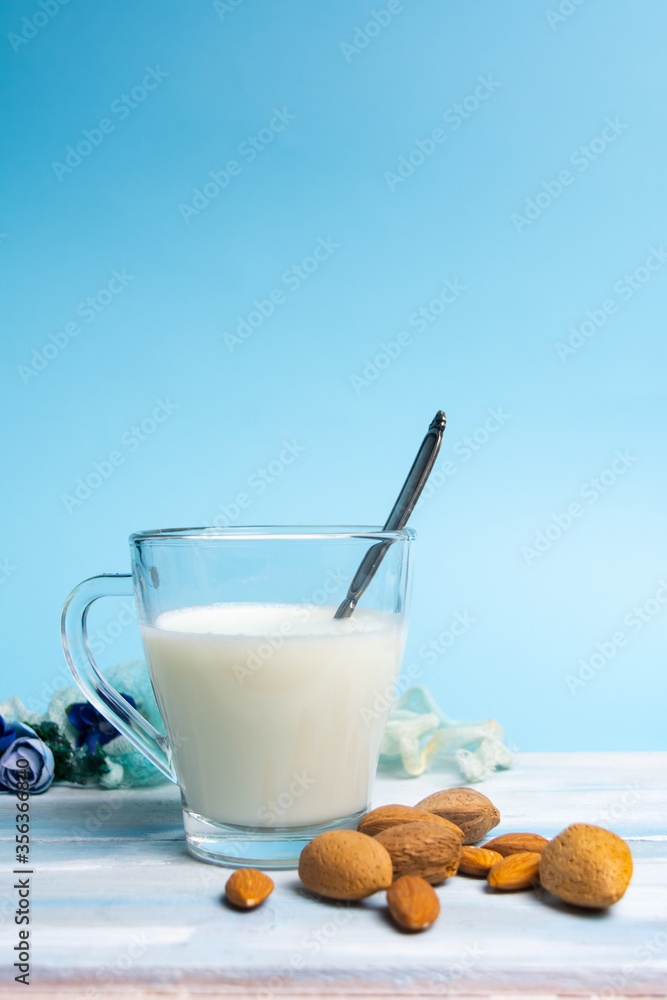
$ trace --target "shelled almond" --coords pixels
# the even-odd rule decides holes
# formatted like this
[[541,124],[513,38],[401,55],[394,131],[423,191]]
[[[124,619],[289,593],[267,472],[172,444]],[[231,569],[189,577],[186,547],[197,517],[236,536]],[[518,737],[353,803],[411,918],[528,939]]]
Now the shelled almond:
[[492,866],[487,875],[487,883],[494,888],[506,891],[514,891],[529,888],[535,884],[539,872],[541,854],[525,851],[509,855]]
[[227,899],[235,906],[242,909],[252,909],[261,904],[270,895],[274,888],[273,880],[266,874],[256,869],[248,868],[241,868],[235,870],[227,881],[225,888]]
[[395,880],[387,891],[387,902],[392,918],[401,928],[411,931],[423,931],[432,925],[438,917],[440,910],[440,904],[436,892],[428,882],[419,876],[405,875]]
[[502,860],[502,856],[498,853],[487,848],[480,848],[473,846],[463,846],[458,869],[458,873],[473,876],[486,878],[489,871],[493,865]]

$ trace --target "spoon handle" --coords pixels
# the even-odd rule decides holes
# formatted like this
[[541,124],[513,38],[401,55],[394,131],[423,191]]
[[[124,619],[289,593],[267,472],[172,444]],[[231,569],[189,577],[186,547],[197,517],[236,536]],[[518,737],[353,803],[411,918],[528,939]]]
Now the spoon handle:
[[[392,510],[384,526],[383,531],[394,531],[402,529],[406,524],[419,498],[434,465],[441,443],[446,423],[446,417],[444,411],[438,411],[429,428]],[[339,619],[349,617],[353,612],[359,599],[369,585],[388,549],[392,542],[385,541],[376,543],[368,550],[355,574],[346,596],[337,609],[334,618]]]

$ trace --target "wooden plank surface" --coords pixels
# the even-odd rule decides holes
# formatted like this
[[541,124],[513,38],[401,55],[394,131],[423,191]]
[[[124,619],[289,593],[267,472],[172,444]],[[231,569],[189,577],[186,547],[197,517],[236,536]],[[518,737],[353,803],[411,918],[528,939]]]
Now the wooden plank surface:
[[[196,862],[185,851],[178,793],[174,786],[119,792],[56,788],[32,800],[32,982],[29,997],[169,996],[442,995],[485,997],[577,996],[622,997],[667,996],[667,753],[583,754],[521,754],[516,769],[496,774],[478,787],[497,803],[503,822],[491,835],[524,829],[551,836],[573,821],[596,822],[628,838],[635,861],[635,876],[625,898],[607,912],[578,911],[542,893],[495,894],[479,881],[456,876],[438,888],[442,915],[430,931],[417,936],[400,933],[387,920],[383,894],[352,905],[319,902],[302,892],[295,872],[276,873],[274,893],[259,910],[239,915],[220,901],[229,870]],[[0,796],[4,883],[0,891],[0,996],[19,996],[10,959],[18,930],[12,920],[17,898],[12,883],[14,797]],[[378,776],[374,803],[414,802],[439,788],[461,783],[456,771],[445,766],[417,779],[398,778],[388,770]]]

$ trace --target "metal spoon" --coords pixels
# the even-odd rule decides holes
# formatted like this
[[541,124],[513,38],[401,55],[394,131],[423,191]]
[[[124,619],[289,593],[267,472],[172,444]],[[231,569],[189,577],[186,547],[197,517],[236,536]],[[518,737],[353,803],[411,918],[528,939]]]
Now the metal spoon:
[[[440,410],[436,414],[422,443],[408,475],[383,529],[385,531],[397,531],[405,526],[421,494],[435,462],[441,443],[446,423],[445,413]],[[339,619],[349,617],[353,612],[359,599],[364,594],[392,542],[385,541],[374,544],[365,555],[351,583],[346,596],[337,609],[334,618]]]

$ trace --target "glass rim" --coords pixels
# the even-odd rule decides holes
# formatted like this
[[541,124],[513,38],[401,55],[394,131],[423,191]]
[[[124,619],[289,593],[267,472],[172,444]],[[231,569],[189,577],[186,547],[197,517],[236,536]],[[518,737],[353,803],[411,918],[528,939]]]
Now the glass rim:
[[227,527],[209,526],[183,528],[153,529],[133,533],[128,537],[131,544],[147,541],[174,542],[212,539],[221,540],[315,540],[357,538],[373,541],[386,541],[413,540],[417,537],[414,529],[408,528],[387,531],[378,526],[313,526],[298,525],[294,526],[231,526]]

